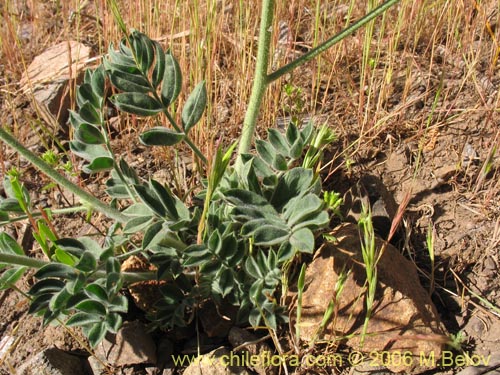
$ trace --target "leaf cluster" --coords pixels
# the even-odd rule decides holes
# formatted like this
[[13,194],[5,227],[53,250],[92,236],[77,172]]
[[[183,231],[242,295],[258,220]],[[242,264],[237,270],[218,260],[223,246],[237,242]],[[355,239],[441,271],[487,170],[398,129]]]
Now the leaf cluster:
[[[301,166],[300,162],[315,141],[314,160],[320,160],[320,150],[327,142],[317,143],[317,134],[311,122],[301,130],[292,122],[283,134],[276,129],[270,129],[266,140],[256,140],[256,153],[243,155],[243,168],[237,171],[229,164],[235,144],[225,151],[219,148],[211,163],[203,190],[197,195],[204,205],[190,207],[167,186],[153,179],[143,180],[125,159],[117,160],[111,148],[106,107],[111,103],[120,111],[139,116],[165,116],[171,126],[158,126],[147,130],[138,137],[145,146],[172,146],[184,141],[198,153],[189,138],[189,132],[200,120],[206,105],[207,95],[204,81],[197,85],[187,98],[180,116],[181,124],[177,124],[169,110],[182,91],[182,78],[179,65],[169,49],[165,52],[159,44],[141,33],[134,31],[115,48],[112,44],[102,65],[86,72],[83,83],[77,88],[77,110],[71,112],[70,121],[74,130],[74,138],[70,144],[71,151],[86,160],[83,172],[90,173],[111,171],[105,187],[115,207],[124,207],[121,212],[127,220],[110,225],[102,246],[90,238],[58,239],[47,229],[37,239],[52,263],[40,268],[35,276],[38,280],[29,293],[33,297],[29,312],[43,315],[44,323],[67,318],[66,325],[82,326],[92,345],[96,345],[108,332],[116,332],[121,325],[123,313],[127,311],[127,301],[120,291],[127,279],[120,269],[120,262],[132,254],[139,254],[155,268],[162,298],[153,305],[149,316],[153,325],[165,329],[188,324],[202,301],[210,299],[221,306],[228,303],[238,307],[238,321],[256,326],[263,323],[273,329],[287,319],[285,307],[280,304],[285,266],[302,253],[314,252],[317,233],[330,222],[324,200],[320,198],[321,184],[311,165]],[[24,193],[21,191],[0,202],[0,212],[17,207]],[[18,254],[22,250],[4,235],[0,240],[8,251]],[[0,279],[6,286],[20,274],[22,269],[11,270],[7,280]]]
[[29,295],[33,298],[31,302],[29,312],[33,314],[41,314],[45,324],[71,316],[64,322],[68,326],[80,326],[93,347],[102,340],[107,332],[116,333],[122,323],[122,317],[119,313],[125,313],[128,308],[127,298],[120,293],[123,283],[119,260],[111,255],[110,249],[103,249],[94,241],[87,237],[76,239],[67,238],[54,241],[57,248],[56,261],[42,267],[34,275],[38,280],[29,291]]

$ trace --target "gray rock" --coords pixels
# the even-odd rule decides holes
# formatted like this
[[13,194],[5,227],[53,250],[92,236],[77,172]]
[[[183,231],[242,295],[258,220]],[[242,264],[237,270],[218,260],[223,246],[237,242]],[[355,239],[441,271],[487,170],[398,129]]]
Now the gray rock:
[[146,328],[140,321],[125,322],[116,335],[107,335],[105,339],[96,347],[95,352],[96,356],[104,362],[116,367],[123,366],[130,366],[136,364],[156,364],[157,359],[156,354],[156,346],[151,336],[146,330]]
[[25,94],[33,97],[38,111],[44,120],[56,131],[60,125],[64,125],[68,117],[69,99],[69,84],[71,79],[78,78],[90,54],[90,48],[76,41],[65,41],[51,47],[35,58],[29,66],[21,79],[20,85],[22,90]]
[[[415,373],[425,370],[418,360],[420,355],[432,355],[436,358],[440,358],[443,343],[448,339],[430,297],[420,284],[415,265],[407,259],[394,247],[377,238],[376,243],[377,250],[386,245],[377,267],[378,277],[376,294],[372,312],[364,342],[360,339],[366,314],[365,290],[366,271],[362,262],[360,237],[357,225],[346,223],[330,233],[338,242],[326,243],[318,252],[307,270],[305,288],[302,301],[302,317],[300,323],[300,338],[310,343],[319,340],[336,341],[340,340],[355,350],[378,353],[390,352],[412,357],[402,361],[386,362],[388,369],[396,372],[405,371]],[[317,330],[331,301],[333,301],[334,312],[323,333]],[[342,291],[335,296],[336,285],[342,270],[348,271]],[[291,321],[296,324],[294,313]]]
[[375,230],[382,238],[386,238],[390,230],[392,222],[398,210],[398,206],[393,197],[384,184],[378,177],[371,175],[365,175],[360,178],[358,182],[347,191],[343,197],[344,203],[342,206],[342,213],[346,220],[355,223],[360,219],[363,205],[367,208],[370,207],[372,215],[372,219]]
[[219,348],[209,353],[199,356],[184,370],[183,375],[203,375],[207,374],[216,375],[251,375],[245,367],[235,365],[237,360],[231,360],[231,358],[235,356],[226,348]]
[[56,348],[50,348],[39,353],[30,359],[17,370],[17,375],[38,375],[42,374],[47,375],[88,375],[85,369],[86,367],[85,358],[73,355]]
[[[242,348],[237,351],[237,353],[245,354],[247,351],[249,356],[262,356],[266,352],[273,353],[270,347],[267,343],[258,341],[258,337],[254,335],[246,330],[238,327],[232,327],[229,332],[228,339],[234,349]],[[275,368],[268,366],[263,366],[262,364],[258,364],[255,366],[250,366],[247,364],[253,371],[260,375],[265,375],[271,373]]]

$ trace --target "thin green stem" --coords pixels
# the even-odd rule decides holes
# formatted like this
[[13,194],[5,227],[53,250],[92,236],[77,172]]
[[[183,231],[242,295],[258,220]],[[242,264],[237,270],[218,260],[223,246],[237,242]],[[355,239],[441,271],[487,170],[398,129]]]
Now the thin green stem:
[[274,0],[263,0],[262,5],[261,21],[258,42],[257,58],[253,85],[247,110],[245,115],[242,133],[238,148],[238,158],[236,164],[237,172],[241,167],[241,155],[247,153],[250,149],[261,104],[264,97],[265,91],[270,81],[267,74],[268,68],[271,37],[271,29],[274,11]]
[[[44,266],[53,263],[51,262],[33,258],[22,255],[8,254],[4,253],[0,253],[0,263],[8,264],[14,266],[22,266],[31,268],[35,269],[39,269]],[[156,272],[122,272],[123,279],[126,284],[130,284],[142,281],[156,280],[157,275]],[[95,279],[101,278],[106,276],[106,272],[101,270],[95,272],[91,278]]]
[[313,59],[360,28],[383,13],[398,2],[401,0],[389,0],[370,12],[353,24],[318,46],[312,49],[311,50],[295,60],[271,73],[267,78],[269,82],[275,81],[285,74]]
[[[188,145],[192,150],[204,164],[207,164],[208,162],[206,158],[193,142],[188,138],[187,134],[186,133],[183,140],[188,144]],[[170,114],[167,109],[164,109],[163,112],[166,116],[170,123],[178,133],[184,133],[180,127],[177,124],[175,120]]]
[[259,37],[256,67],[253,86],[243,125],[242,134],[239,144],[238,152],[238,156],[235,167],[238,172],[242,166],[241,155],[249,152],[253,137],[259,112],[265,92],[269,84],[286,74],[316,57],[381,14],[401,0],[388,0],[356,22],[339,33],[313,49],[299,58],[271,73],[267,74],[268,67],[271,36],[271,28],[274,10],[274,0],[263,0]]
[[54,169],[48,164],[25,147],[6,131],[0,127],[0,139],[15,150],[43,173],[55,182],[77,196],[91,207],[109,217],[122,223],[126,222],[127,217],[109,205],[101,201],[95,197],[67,179]]
[[[50,212],[52,214],[58,215],[78,212],[85,211],[89,209],[87,206],[81,205],[80,206],[70,207],[58,209],[50,210],[46,210],[46,212]],[[6,221],[0,221],[0,227],[9,224],[29,219],[30,218],[26,215],[17,216]],[[41,217],[43,216],[41,212],[31,212],[30,215],[34,218]]]

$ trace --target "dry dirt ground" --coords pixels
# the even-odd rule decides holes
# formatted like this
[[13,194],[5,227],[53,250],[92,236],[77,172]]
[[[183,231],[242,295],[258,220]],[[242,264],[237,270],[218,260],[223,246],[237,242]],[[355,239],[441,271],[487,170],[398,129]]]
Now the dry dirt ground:
[[[362,176],[375,176],[380,180],[398,204],[409,198],[399,233],[394,243],[419,269],[422,283],[431,293],[443,321],[450,333],[463,335],[462,348],[471,354],[500,356],[500,280],[499,276],[500,220],[499,158],[497,154],[499,143],[499,98],[500,72],[498,66],[491,68],[491,45],[478,42],[474,51],[479,58],[473,69],[473,75],[461,55],[448,55],[444,47],[430,59],[427,52],[415,48],[412,56],[400,56],[419,68],[420,74],[408,88],[404,72],[395,73],[391,92],[387,94],[387,112],[396,114],[388,126],[364,136],[357,144],[353,141],[360,138],[359,129],[353,126],[360,114],[357,107],[350,105],[340,93],[345,83],[341,77],[324,93],[323,103],[337,103],[323,108],[322,115],[337,129],[339,137],[328,154],[324,171],[325,186],[343,193]],[[17,290],[0,291],[0,337],[16,340],[7,356],[2,352],[0,374],[10,374],[29,356],[51,345],[66,350],[84,350],[79,333],[70,333],[60,327],[42,328],[40,319],[27,315],[28,302]],[[23,128],[24,143],[37,152],[43,152],[44,148],[29,127],[39,124],[37,115],[29,103],[29,98],[20,95],[13,100],[1,100],[0,119],[2,126],[18,125]],[[21,169],[24,182],[33,193],[37,204],[65,204],[58,190],[36,193],[48,181],[4,146],[1,146],[2,174],[12,165]],[[28,48],[24,56],[27,63],[56,38],[52,33],[58,30],[57,19],[51,19],[48,13],[46,34],[31,35],[28,26],[21,32],[21,42]],[[90,232],[94,229],[84,222],[83,214],[57,219],[54,224],[62,233],[79,235]],[[7,229],[25,244],[28,254],[36,251],[27,224],[17,224]],[[16,93],[16,85],[7,63],[2,62],[2,92]],[[430,230],[434,235],[435,266],[433,271],[425,240]],[[17,286],[25,292],[34,280],[27,276]],[[460,369],[438,369],[432,373],[456,373]],[[101,181],[93,179],[91,187],[98,192]],[[116,142],[135,142],[124,136]],[[148,154],[137,155],[140,160],[148,160]],[[340,114],[338,108],[346,109]]]

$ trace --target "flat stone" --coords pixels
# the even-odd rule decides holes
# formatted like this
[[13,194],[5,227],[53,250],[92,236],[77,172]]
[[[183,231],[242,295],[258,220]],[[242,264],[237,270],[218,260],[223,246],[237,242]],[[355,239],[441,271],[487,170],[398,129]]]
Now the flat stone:
[[150,334],[146,331],[146,327],[139,321],[125,322],[116,335],[107,335],[105,339],[96,347],[95,352],[96,356],[104,362],[116,367],[123,366],[129,366],[137,364],[156,364],[157,359],[156,352],[156,346]]
[[[389,370],[397,372],[404,371],[416,373],[426,369],[418,362],[419,355],[432,355],[440,359],[443,342],[447,339],[435,307],[428,294],[420,284],[415,265],[404,257],[396,248],[388,243],[378,263],[378,279],[376,295],[364,342],[362,344],[361,335],[366,314],[365,288],[366,272],[362,262],[360,236],[356,224],[346,223],[329,233],[337,239],[337,243],[326,243],[317,253],[313,261],[307,269],[305,288],[302,301],[302,316],[300,324],[300,338],[308,342],[315,340],[340,341],[355,350],[366,352],[392,352],[415,356],[416,360],[403,363],[385,361]],[[334,303],[334,313],[325,330],[318,333],[318,328],[332,299]],[[342,270],[350,271],[346,277],[343,289],[339,295],[335,296],[336,285]],[[377,249],[381,249],[385,242],[377,238],[376,243]]]
[[[266,351],[272,354],[271,347],[267,343],[258,341],[258,337],[244,329],[237,327],[232,327],[229,332],[228,339],[234,349],[240,347],[242,348],[235,352],[239,354],[245,354],[247,351],[249,356],[257,356],[262,357]],[[249,367],[259,375],[264,375],[273,373],[278,368],[270,366],[264,366],[260,362],[254,366],[246,365]]]
[[201,324],[205,333],[210,337],[227,337],[228,333],[230,330],[236,317],[237,309],[230,304],[224,303],[220,306],[216,306],[213,301],[206,301],[201,306],[199,315]]
[[372,220],[375,232],[383,238],[386,238],[390,231],[392,222],[398,210],[398,206],[392,195],[385,186],[381,179],[373,175],[363,175],[356,184],[351,187],[345,194],[343,198],[344,202],[341,208],[342,213],[346,220],[352,223],[357,223],[361,216],[362,212],[362,206],[370,207],[372,216]]
[[33,95],[34,101],[41,116],[56,131],[58,126],[65,124],[68,118],[69,98],[69,84],[72,79],[78,78],[89,58],[91,49],[83,44],[76,41],[65,41],[51,47],[46,50],[40,55],[34,58],[27,70],[23,75],[20,82],[21,89],[25,95]]
[[39,353],[30,359],[18,369],[16,373],[20,375],[38,375],[42,374],[47,375],[87,375],[85,368],[85,358],[76,356],[56,348],[50,348]]
[[235,360],[231,360],[231,352],[225,348],[220,348],[198,357],[184,370],[183,375],[203,375],[207,374],[216,375],[250,375],[250,372],[244,367],[238,365]]

